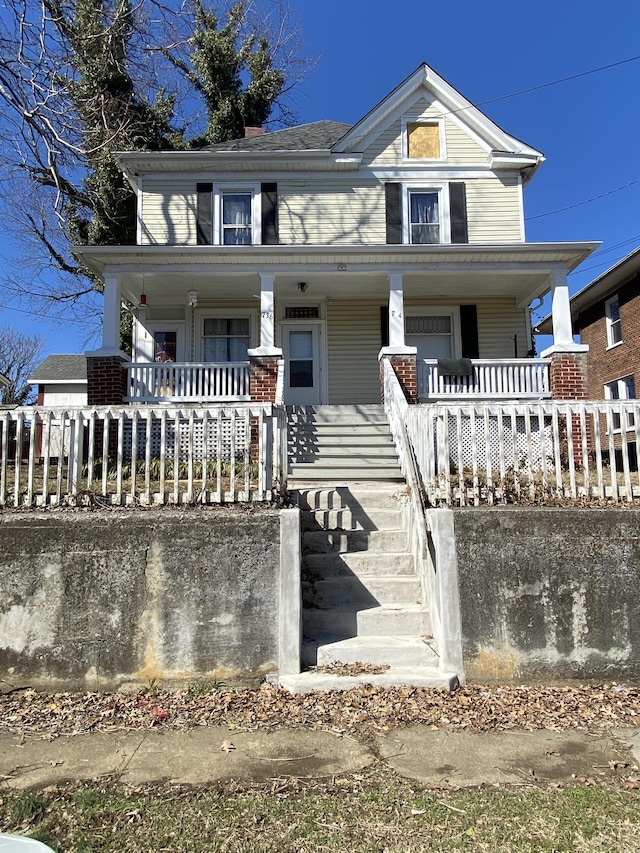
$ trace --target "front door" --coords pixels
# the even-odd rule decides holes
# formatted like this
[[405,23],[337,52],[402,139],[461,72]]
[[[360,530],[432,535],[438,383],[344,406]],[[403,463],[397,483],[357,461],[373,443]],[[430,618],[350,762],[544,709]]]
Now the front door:
[[298,323],[282,323],[283,352],[285,361],[284,402],[288,405],[317,405],[323,402],[322,327],[319,323],[302,324]]

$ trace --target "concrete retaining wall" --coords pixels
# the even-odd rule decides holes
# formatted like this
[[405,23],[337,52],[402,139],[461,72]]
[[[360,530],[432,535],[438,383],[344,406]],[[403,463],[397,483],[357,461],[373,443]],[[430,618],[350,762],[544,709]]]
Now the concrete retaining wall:
[[280,514],[275,509],[200,508],[101,512],[9,513],[0,517],[0,677],[9,685],[108,687],[124,680],[219,678],[264,673],[278,667],[278,607]]
[[472,682],[567,678],[640,680],[640,509],[594,509],[501,507],[488,509],[472,508],[453,511],[460,590],[464,659],[467,679]]

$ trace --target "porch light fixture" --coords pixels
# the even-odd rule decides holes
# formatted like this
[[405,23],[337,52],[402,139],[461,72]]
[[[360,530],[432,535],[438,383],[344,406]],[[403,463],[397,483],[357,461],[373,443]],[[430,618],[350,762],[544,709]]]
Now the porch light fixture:
[[189,307],[193,309],[197,306],[198,300],[198,295],[196,290],[189,290],[187,295],[188,299],[188,303]]
[[142,308],[146,308],[148,307],[147,298],[145,292],[141,293],[139,302],[138,307],[142,309]]
[[305,282],[299,282],[297,286],[300,292],[305,293],[309,285]]

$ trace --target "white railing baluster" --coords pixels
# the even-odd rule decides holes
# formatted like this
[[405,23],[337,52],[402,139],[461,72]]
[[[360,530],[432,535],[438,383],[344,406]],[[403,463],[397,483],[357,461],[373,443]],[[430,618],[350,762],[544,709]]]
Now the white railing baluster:
[[123,365],[128,374],[126,403],[152,403],[161,401],[209,403],[214,402],[249,401],[249,365],[245,362],[223,363],[137,363]]

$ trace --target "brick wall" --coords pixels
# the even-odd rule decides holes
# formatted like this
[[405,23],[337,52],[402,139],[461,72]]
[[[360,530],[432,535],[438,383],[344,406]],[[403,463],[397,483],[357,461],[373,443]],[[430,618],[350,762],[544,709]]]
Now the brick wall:
[[418,403],[417,364],[417,360],[415,355],[385,355],[380,361],[381,398],[383,396],[384,380],[384,364],[385,358],[391,364],[403,390],[406,398],[409,403]]
[[122,404],[126,391],[126,373],[123,367],[123,360],[117,356],[107,357],[87,357],[87,377],[88,381],[87,394],[87,402],[89,406]]
[[278,367],[280,360],[280,356],[270,357],[260,357],[252,356],[250,359],[250,392],[251,400],[257,402],[270,402],[274,403],[276,400],[276,392],[278,371]]
[[636,395],[640,394],[640,274],[622,285],[614,292],[619,296],[622,339],[622,343],[608,350],[604,298],[581,314],[576,325],[582,342],[589,345],[587,384],[587,394],[590,399],[602,399],[604,395],[604,387],[605,383],[633,374],[636,386]]

